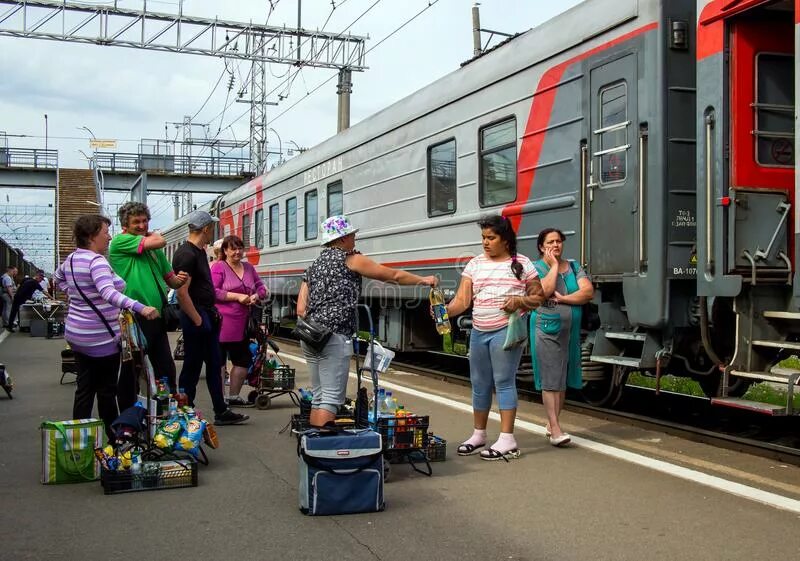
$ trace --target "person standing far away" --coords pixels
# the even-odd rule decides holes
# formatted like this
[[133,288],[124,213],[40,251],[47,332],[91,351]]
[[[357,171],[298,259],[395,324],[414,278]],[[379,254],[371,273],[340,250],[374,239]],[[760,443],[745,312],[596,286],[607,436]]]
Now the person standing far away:
[[220,425],[240,424],[247,420],[249,416],[233,412],[225,401],[223,387],[220,375],[221,363],[221,354],[219,341],[221,322],[221,316],[215,306],[216,295],[212,280],[205,247],[212,241],[217,218],[204,211],[196,210],[187,215],[189,233],[187,241],[178,248],[173,257],[173,269],[187,272],[188,282],[176,291],[180,310],[180,318],[183,335],[185,357],[179,379],[179,386],[184,389],[193,408],[201,370],[205,363],[206,381],[215,414],[215,424]]
[[16,290],[16,284],[14,279],[18,273],[17,267],[13,266],[7,268],[6,273],[0,277],[0,288],[2,291],[0,298],[2,301],[2,315],[5,328],[12,328],[9,322],[9,318],[13,302],[13,298]]
[[12,301],[11,311],[9,317],[7,329],[13,332],[14,328],[13,326],[16,320],[20,308],[25,302],[33,297],[35,292],[41,291],[41,282],[44,278],[44,271],[38,271],[33,279],[29,277],[24,280],[17,290]]
[[[184,285],[188,278],[186,272],[175,273],[163,250],[167,243],[160,233],[149,231],[150,212],[145,204],[138,202],[127,202],[118,209],[118,219],[123,231],[112,239],[109,250],[109,262],[112,268],[126,283],[125,295],[162,312],[169,288],[177,289]],[[177,393],[176,380],[176,370],[163,317],[149,321],[137,314],[137,320],[146,341],[146,352],[157,379],[166,377],[172,393]],[[118,386],[118,402],[121,412],[135,403],[137,392],[137,377],[131,361],[123,363]]]
[[[544,300],[541,283],[530,260],[517,252],[517,237],[509,218],[499,215],[483,217],[478,223],[481,230],[483,253],[473,258],[465,268],[455,297],[447,306],[448,315],[453,318],[472,307],[473,328],[470,334],[469,361],[473,408],[473,434],[456,448],[458,455],[465,456],[480,452],[480,458],[489,461],[518,458],[521,454],[513,433],[517,409],[516,376],[523,350],[522,345],[504,349],[511,314],[534,309]],[[501,423],[501,431],[497,441],[486,450],[481,450],[487,443],[487,424],[491,406],[493,388],[496,392]]]

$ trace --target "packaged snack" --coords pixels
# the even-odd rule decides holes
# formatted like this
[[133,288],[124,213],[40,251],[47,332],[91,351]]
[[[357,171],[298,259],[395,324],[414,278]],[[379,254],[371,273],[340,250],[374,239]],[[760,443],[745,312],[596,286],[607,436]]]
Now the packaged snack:
[[153,440],[156,446],[163,449],[169,449],[173,446],[181,433],[183,428],[180,422],[176,419],[171,419],[169,420],[160,422]]
[[196,456],[199,452],[199,446],[202,440],[206,425],[206,421],[196,418],[192,418],[187,421],[184,431],[175,445],[176,449],[187,451]]

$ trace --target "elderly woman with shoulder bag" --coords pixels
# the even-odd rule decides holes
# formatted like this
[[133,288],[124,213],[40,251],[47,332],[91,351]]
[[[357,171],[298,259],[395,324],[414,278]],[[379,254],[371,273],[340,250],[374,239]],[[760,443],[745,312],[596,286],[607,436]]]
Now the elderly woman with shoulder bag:
[[96,394],[99,414],[104,423],[109,440],[114,438],[111,425],[118,415],[116,398],[118,373],[120,365],[120,328],[118,319],[119,311],[125,309],[138,313],[148,319],[156,319],[159,315],[158,311],[124,295],[125,283],[119,276],[115,275],[103,254],[107,251],[111,237],[109,233],[110,220],[104,216],[92,214],[79,217],[74,225],[74,236],[77,247],[58,268],[53,277],[59,289],[67,294],[69,306],[65,329],[65,338],[74,351],[78,371],[73,413],[73,419],[91,418]]
[[404,285],[420,285],[435,286],[438,280],[433,276],[424,277],[378,264],[355,249],[357,230],[345,215],[328,217],[321,225],[323,249],[305,273],[298,297],[297,312],[301,324],[306,320],[316,334],[306,334],[321,340],[317,346],[301,340],[301,345],[310,370],[313,396],[310,426],[321,427],[334,420],[339,407],[344,403],[351,357],[353,352],[352,338],[356,330],[356,315],[363,277]]

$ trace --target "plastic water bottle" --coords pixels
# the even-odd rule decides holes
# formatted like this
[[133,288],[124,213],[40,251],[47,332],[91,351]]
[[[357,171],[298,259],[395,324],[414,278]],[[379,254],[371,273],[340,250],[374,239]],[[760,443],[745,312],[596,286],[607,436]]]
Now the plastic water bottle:
[[383,413],[388,416],[394,416],[395,410],[393,406],[394,399],[393,399],[391,391],[386,391],[384,396]]
[[433,311],[436,328],[438,333],[442,335],[449,334],[451,331],[451,326],[445,303],[443,292],[438,288],[431,288],[429,296],[429,300]]
[[168,404],[168,411],[169,417],[173,417],[173,416],[177,415],[178,409],[178,401],[174,396],[170,396]]
[[[378,416],[385,416],[387,412],[386,401],[385,403],[386,397],[386,393],[385,389],[381,388],[378,391],[377,405],[378,407]],[[374,403],[371,407],[371,410],[374,406]]]

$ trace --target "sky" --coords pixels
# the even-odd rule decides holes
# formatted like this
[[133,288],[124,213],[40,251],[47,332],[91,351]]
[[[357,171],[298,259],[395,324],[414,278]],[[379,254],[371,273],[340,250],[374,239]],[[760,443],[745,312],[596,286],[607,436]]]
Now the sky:
[[[97,138],[118,140],[117,152],[137,152],[141,139],[179,138],[180,132],[171,122],[180,122],[184,115],[195,116],[192,122],[208,125],[194,130],[214,138],[243,140],[249,137],[249,118],[246,104],[234,103],[222,110],[240,88],[250,69],[249,63],[203,56],[0,36],[0,131],[7,133],[9,147],[45,148],[45,113],[47,117],[47,148],[58,150],[61,167],[87,167],[83,152],[90,155],[88,127]],[[472,56],[471,0],[302,0],[302,27],[367,36],[366,72],[354,72],[350,124],[356,123],[451,72]],[[279,104],[268,109],[268,149],[289,158],[288,148],[311,147],[336,133],[336,78],[307,95],[337,71],[307,68],[298,73],[294,67],[271,63],[268,76],[268,91],[275,90],[269,99]],[[183,14],[291,27],[297,24],[297,0],[237,0],[233,1],[183,0]],[[576,4],[581,0],[484,0],[480,1],[481,28],[508,33],[524,32]],[[0,236],[19,247],[44,269],[52,270],[52,225],[31,223],[20,226],[0,219]],[[45,205],[54,201],[52,192],[0,188],[0,205]],[[153,194],[149,198],[154,227],[165,227],[173,220],[173,209],[168,195]],[[147,0],[148,11],[178,13],[178,2]],[[106,195],[106,210],[112,213],[127,195],[112,193]],[[119,7],[142,9],[142,0],[116,0]],[[209,199],[208,195],[195,197],[195,204]],[[277,164],[278,155],[272,155],[267,165]],[[503,38],[494,36],[488,46],[494,45]],[[483,45],[491,38],[484,32]],[[114,2],[84,2],[110,5]],[[0,15],[8,8],[0,4]]]

